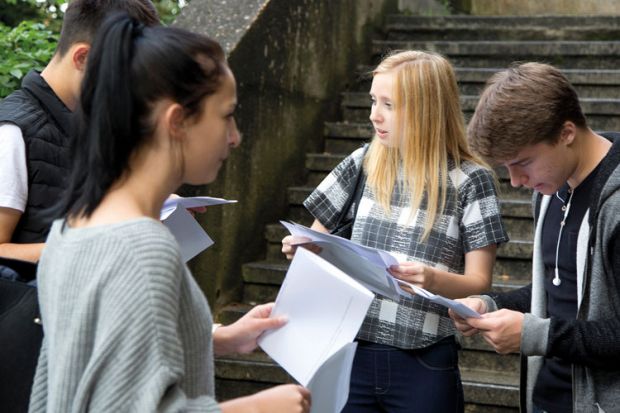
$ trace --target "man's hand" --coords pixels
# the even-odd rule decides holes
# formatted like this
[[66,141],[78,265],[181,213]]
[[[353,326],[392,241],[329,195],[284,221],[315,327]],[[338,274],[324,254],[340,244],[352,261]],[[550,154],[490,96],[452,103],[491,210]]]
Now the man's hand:
[[484,338],[498,353],[503,354],[520,351],[521,336],[523,327],[524,313],[503,309],[501,310],[485,314],[480,319],[472,318],[467,318],[467,323],[472,327],[480,331]]
[[216,329],[213,335],[214,348],[214,352],[219,355],[231,353],[247,353],[253,351],[257,346],[257,338],[266,330],[278,328],[284,325],[287,320],[283,317],[270,318],[270,316],[274,303],[269,303],[256,306],[236,322],[228,326],[223,326]]
[[[475,320],[475,318],[463,318],[451,309],[447,312],[454,322],[456,328],[461,332],[463,336],[468,337],[472,336],[478,333],[478,329],[472,327],[469,321],[471,320]],[[454,300],[465,305],[475,311],[481,314],[486,313],[487,309],[485,303],[481,298],[471,297],[469,298],[460,299]]]

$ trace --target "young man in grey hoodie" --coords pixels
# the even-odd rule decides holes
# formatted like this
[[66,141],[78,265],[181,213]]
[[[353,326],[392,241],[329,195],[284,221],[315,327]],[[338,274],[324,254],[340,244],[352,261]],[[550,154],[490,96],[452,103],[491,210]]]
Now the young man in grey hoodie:
[[484,315],[479,319],[463,319],[451,314],[458,329],[466,336],[480,333],[499,353],[520,352],[525,362],[522,366],[521,407],[526,412],[618,412],[620,402],[620,239],[620,135],[613,133],[595,133],[588,126],[580,106],[577,94],[564,75],[551,65],[527,63],[497,73],[487,83],[468,128],[469,139],[473,149],[493,163],[503,165],[508,169],[512,185],[534,188],[535,233],[531,284],[515,291],[466,298],[461,301]]

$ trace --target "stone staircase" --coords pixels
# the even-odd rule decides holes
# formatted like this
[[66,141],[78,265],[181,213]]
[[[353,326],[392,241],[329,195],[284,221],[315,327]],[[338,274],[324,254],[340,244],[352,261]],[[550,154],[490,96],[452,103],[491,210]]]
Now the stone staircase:
[[[368,64],[376,64],[380,55],[391,49],[413,49],[434,50],[447,56],[455,65],[462,95],[462,104],[466,119],[471,116],[484,83],[491,74],[515,61],[544,61],[562,68],[579,92],[590,126],[596,130],[620,130],[620,70],[613,70],[620,62],[620,17],[472,17],[468,16],[424,17],[394,15],[387,18],[384,38],[375,40],[370,48]],[[309,225],[312,219],[302,206],[302,201],[337,163],[371,137],[371,126],[368,120],[370,101],[368,94],[370,79],[362,78],[357,80],[352,88],[342,94],[342,121],[324,124],[324,153],[309,153],[306,157],[307,180],[303,186],[288,188],[289,209],[286,219]],[[518,354],[499,356],[480,338],[464,339],[460,362],[468,412],[510,412],[518,410]],[[531,275],[532,226],[529,190],[511,188],[505,170],[498,170],[500,180],[501,208],[511,241],[499,248],[493,283],[494,290],[510,290],[528,283]],[[225,323],[233,322],[253,304],[274,300],[289,265],[280,252],[280,241],[288,232],[275,222],[265,228],[266,251],[264,260],[245,264],[243,268],[244,291],[242,303],[230,304],[218,314],[219,321]],[[258,351],[250,355],[220,358],[216,360],[217,393],[220,400],[247,394],[292,379],[263,353]],[[367,73],[372,66],[362,66],[359,73]]]

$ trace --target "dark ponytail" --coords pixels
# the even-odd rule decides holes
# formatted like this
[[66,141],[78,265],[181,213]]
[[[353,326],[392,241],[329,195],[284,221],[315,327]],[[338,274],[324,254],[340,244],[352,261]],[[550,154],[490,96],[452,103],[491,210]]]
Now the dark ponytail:
[[224,53],[219,44],[209,38],[176,28],[146,27],[125,15],[121,14],[113,16],[105,22],[92,45],[83,82],[79,108],[77,112],[77,131],[73,144],[73,164],[65,195],[60,206],[60,215],[89,217],[99,204],[113,183],[120,179],[127,170],[131,154],[150,137],[154,131],[150,114],[152,104],[163,98],[169,98],[182,105],[188,118],[199,113],[204,98],[214,93],[218,88],[226,66]]

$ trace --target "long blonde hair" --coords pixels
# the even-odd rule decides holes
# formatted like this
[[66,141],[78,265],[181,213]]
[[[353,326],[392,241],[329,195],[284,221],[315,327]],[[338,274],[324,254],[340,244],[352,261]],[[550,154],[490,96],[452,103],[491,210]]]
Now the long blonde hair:
[[460,104],[458,88],[453,68],[447,59],[436,53],[419,51],[401,51],[390,54],[373,70],[372,75],[391,73],[394,77],[392,94],[395,119],[392,139],[395,144],[390,146],[383,145],[375,135],[363,164],[368,174],[368,185],[372,188],[378,202],[389,216],[391,199],[399,169],[403,169],[404,177],[402,190],[411,194],[411,218],[420,206],[426,194],[427,213],[422,240],[427,239],[438,215],[443,214],[446,204],[448,181],[448,158],[452,158],[458,168],[463,160],[469,160],[486,167],[486,163],[471,152],[466,139],[464,120]]

